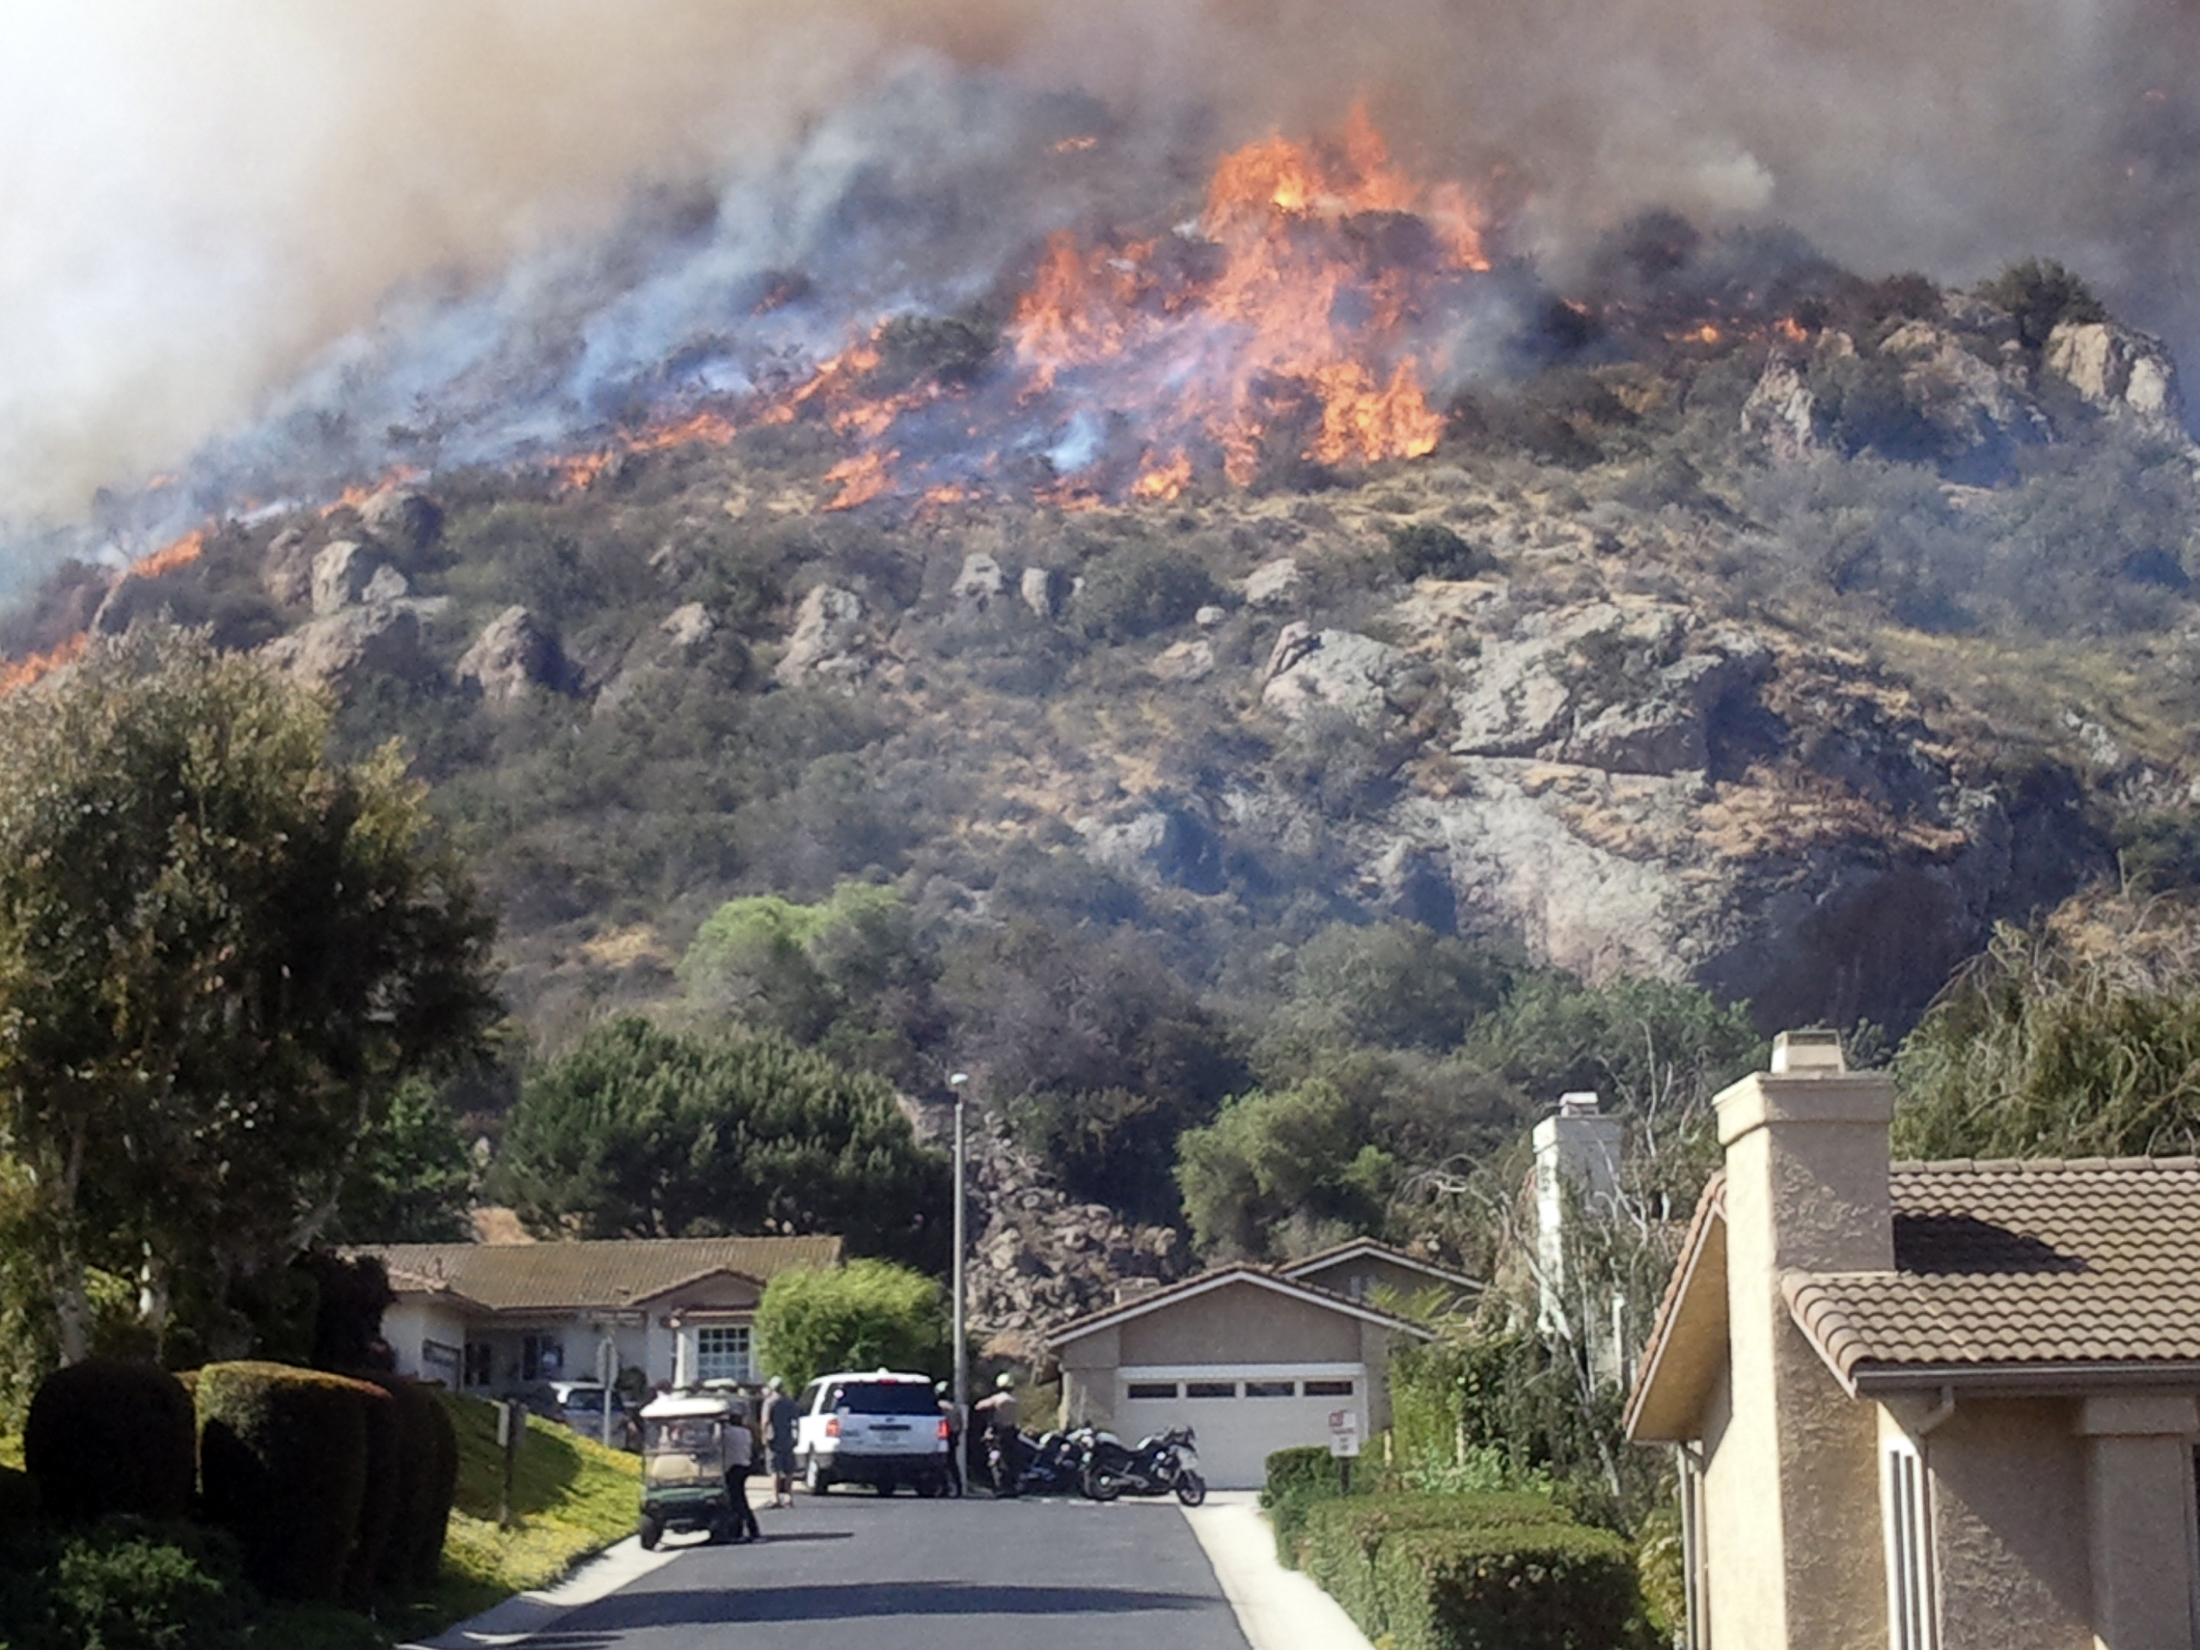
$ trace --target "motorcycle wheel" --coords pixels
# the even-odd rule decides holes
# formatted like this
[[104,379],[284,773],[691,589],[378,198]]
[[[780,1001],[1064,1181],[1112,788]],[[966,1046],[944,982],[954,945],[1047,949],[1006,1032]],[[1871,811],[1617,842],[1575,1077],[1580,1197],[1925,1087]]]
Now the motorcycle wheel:
[[1117,1499],[1124,1491],[1124,1481],[1103,1470],[1089,1469],[1083,1476],[1081,1487],[1084,1495],[1096,1501],[1107,1502]]
[[1179,1473],[1174,1490],[1183,1506],[1192,1507],[1200,1506],[1206,1498],[1206,1485],[1198,1473],[1189,1470]]

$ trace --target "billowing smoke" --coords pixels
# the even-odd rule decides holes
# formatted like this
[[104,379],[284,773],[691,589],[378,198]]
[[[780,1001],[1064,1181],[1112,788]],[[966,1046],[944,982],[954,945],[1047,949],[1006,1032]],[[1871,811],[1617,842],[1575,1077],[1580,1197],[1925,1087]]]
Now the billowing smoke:
[[[488,409],[524,405],[546,421],[610,417],[616,395],[713,327],[714,306],[765,307],[787,271],[842,290],[850,306],[970,297],[1051,228],[1182,204],[1217,151],[1261,132],[1333,123],[1357,92],[1421,172],[1504,180],[1521,244],[1558,272],[1595,231],[1649,204],[1720,222],[1782,220],[1856,268],[1973,279],[2020,255],[2060,257],[2179,346],[2200,342],[2200,304],[2182,282],[2200,224],[2190,205],[2200,173],[2200,19],[2168,0],[1854,0],[1045,0],[195,0],[10,0],[0,23],[0,522],[71,519],[101,485],[131,486],[203,448],[249,456],[254,430],[336,420],[421,437],[447,458],[525,437]],[[773,348],[824,347],[812,307],[711,360],[726,390],[768,368]],[[1055,145],[1094,134],[1106,139],[1089,164]]]

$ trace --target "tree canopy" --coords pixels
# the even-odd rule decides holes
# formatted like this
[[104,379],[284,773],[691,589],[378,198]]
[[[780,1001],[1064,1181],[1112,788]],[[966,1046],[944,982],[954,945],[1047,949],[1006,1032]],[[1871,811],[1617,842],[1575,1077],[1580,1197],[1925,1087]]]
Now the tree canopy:
[[761,1366],[795,1386],[837,1370],[884,1369],[941,1375],[949,1364],[950,1333],[940,1285],[924,1275],[884,1261],[859,1259],[837,1269],[800,1269],[779,1274],[768,1284],[755,1316]]
[[1395,1171],[1395,1161],[1369,1138],[1367,1122],[1334,1085],[1316,1080],[1278,1091],[1256,1091],[1227,1101],[1212,1125],[1187,1130],[1180,1139],[1177,1176],[1196,1243],[1202,1252],[1231,1258],[1274,1259],[1381,1229]]
[[2036,929],[1999,928],[1987,950],[1947,988],[1898,1051],[1895,1144],[1903,1155],[1923,1157],[2036,1157],[2189,1153],[2200,1149],[2200,931],[2187,905],[2108,898],[2077,903]]
[[328,760],[329,706],[256,660],[221,654],[200,634],[152,626],[93,642],[73,669],[0,701],[0,1098],[6,1105],[4,1147],[36,1177],[36,1237],[53,1280],[62,1355],[85,1351],[88,1265],[141,1278],[156,1333],[169,1303],[218,1350],[240,1344],[231,1295],[308,1246],[334,1213],[361,1142],[406,1077],[440,1068],[473,1048],[495,1007],[486,957],[493,926],[458,859],[433,837],[422,793],[391,746],[352,766]]
[[637,1017],[601,1026],[528,1080],[509,1118],[497,1171],[499,1187],[530,1227],[546,1235],[655,1237],[810,1232],[840,1234],[853,1251],[935,1267],[948,1257],[950,1176],[945,1156],[920,1144],[887,1083],[774,1037],[708,1038],[669,1032]]

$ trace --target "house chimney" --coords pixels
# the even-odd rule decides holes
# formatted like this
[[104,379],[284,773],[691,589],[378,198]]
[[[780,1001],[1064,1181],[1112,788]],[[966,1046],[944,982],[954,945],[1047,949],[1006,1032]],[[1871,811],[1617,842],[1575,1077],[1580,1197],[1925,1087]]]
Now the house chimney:
[[1539,1320],[1546,1334],[1565,1324],[1575,1339],[1591,1338],[1597,1332],[1605,1307],[1570,1303],[1580,1322],[1569,1320],[1565,1270],[1565,1239],[1569,1212],[1592,1215],[1616,1195],[1624,1129],[1619,1121],[1601,1114],[1598,1094],[1586,1091],[1563,1094],[1557,1112],[1538,1123],[1532,1133],[1536,1189]]
[[1785,1273],[1891,1272],[1893,1249],[1888,1167],[1893,1088],[1886,1073],[1849,1071],[1835,1033],[1793,1030],[1775,1039],[1769,1070],[1741,1079],[1714,1100],[1725,1167],[1726,1274],[1731,1408],[1710,1477],[1756,1488],[1745,1500],[1766,1512],[1713,1533],[1735,1556],[1728,1586],[1742,1596],[1711,1600],[1714,1616],[1760,1623],[1763,1643],[1794,1646],[1846,1644],[1849,1626],[1882,1617],[1885,1601],[1878,1508],[1878,1438],[1874,1407],[1850,1399],[1789,1315],[1780,1283]]

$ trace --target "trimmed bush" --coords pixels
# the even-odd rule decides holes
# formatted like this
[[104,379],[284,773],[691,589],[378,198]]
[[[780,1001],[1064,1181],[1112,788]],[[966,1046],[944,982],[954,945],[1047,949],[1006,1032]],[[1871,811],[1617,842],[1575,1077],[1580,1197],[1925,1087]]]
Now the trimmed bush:
[[1370,1634],[1387,1633],[1396,1650],[1614,1650],[1635,1640],[1638,1593],[1633,1563],[1625,1544],[1613,1533],[1577,1524],[1401,1530],[1382,1543],[1373,1566],[1380,1625],[1361,1624]]
[[381,1389],[392,1400],[396,1458],[389,1485],[388,1531],[378,1543],[373,1542],[373,1507],[362,1507],[361,1549],[347,1583],[347,1594],[356,1598],[362,1585],[384,1593],[397,1593],[435,1582],[456,1483],[457,1455],[453,1422],[434,1388],[389,1372],[356,1372],[350,1377]]
[[460,1474],[460,1451],[456,1424],[449,1405],[456,1400],[424,1388],[417,1390],[430,1401],[422,1422],[430,1447],[426,1465],[427,1481],[415,1509],[419,1520],[411,1526],[409,1558],[411,1584],[424,1589],[437,1583]]
[[280,1598],[333,1601],[339,1597],[360,1525],[369,1468],[369,1404],[390,1401],[379,1388],[333,1375],[264,1362],[212,1364],[201,1370],[197,1392],[203,1501],[207,1517],[236,1536],[243,1548],[246,1573],[265,1592]]
[[1300,1542],[1306,1572],[1373,1636],[1385,1629],[1388,1613],[1383,1585],[1379,1577],[1379,1558],[1388,1544],[1410,1533],[1454,1533],[1464,1530],[1533,1528],[1570,1523],[1565,1512],[1545,1497],[1517,1493],[1473,1495],[1395,1494],[1330,1499],[1308,1507]]
[[1303,1446],[1272,1452],[1265,1459],[1266,1481],[1261,1502],[1265,1507],[1284,1494],[1303,1488],[1322,1489],[1333,1495],[1342,1493],[1342,1459],[1332,1455],[1327,1446]]
[[173,1375],[153,1364],[111,1359],[92,1359],[53,1372],[40,1384],[29,1409],[24,1436],[25,1467],[39,1483],[42,1506],[49,1516],[66,1521],[88,1521],[110,1514],[130,1514],[153,1519],[180,1519],[188,1510],[195,1480],[195,1426],[191,1398]]
[[341,1594],[344,1604],[362,1611],[370,1609],[384,1561],[395,1531],[404,1486],[402,1426],[398,1401],[379,1382],[359,1378],[359,1384],[375,1395],[364,1402],[366,1468],[357,1531],[344,1573]]

